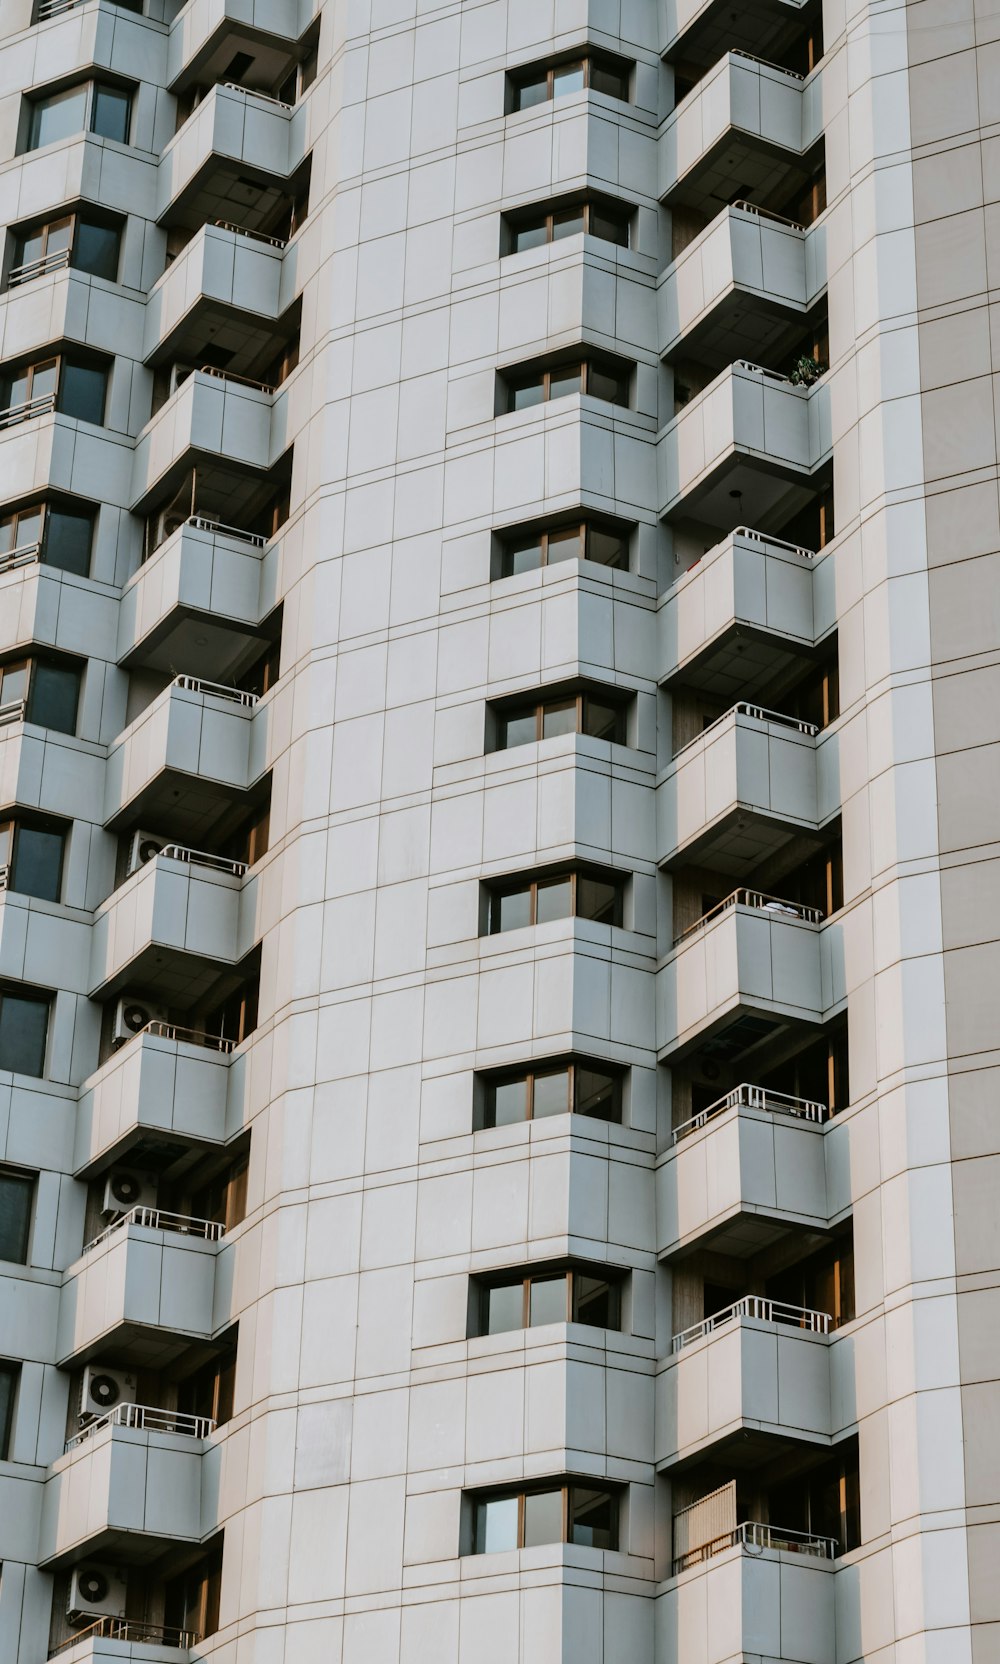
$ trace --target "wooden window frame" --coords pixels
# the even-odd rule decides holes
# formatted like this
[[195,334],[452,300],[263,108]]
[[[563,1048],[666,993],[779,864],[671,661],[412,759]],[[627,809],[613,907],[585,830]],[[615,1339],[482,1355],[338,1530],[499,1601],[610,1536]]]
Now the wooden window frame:
[[[560,1494],[561,1536],[555,1541],[570,1544],[570,1496],[572,1491],[579,1488],[589,1489],[605,1495],[614,1505],[614,1547],[600,1552],[619,1552],[621,1513],[621,1487],[610,1485],[606,1481],[573,1478],[556,1484],[542,1482],[535,1485],[486,1492],[472,1497],[474,1511],[484,1504],[517,1498],[517,1536],[516,1547],[518,1551],[525,1547],[525,1520],[527,1499],[532,1496]],[[475,1542],[475,1517],[474,1513],[472,1553],[477,1554],[488,1552]]]
[[[536,1077],[549,1076],[565,1072],[568,1076],[566,1113],[578,1114],[578,1073],[582,1070],[605,1074],[613,1086],[615,1117],[608,1124],[622,1124],[622,1092],[623,1072],[608,1065],[599,1064],[590,1060],[572,1057],[566,1061],[514,1073],[506,1072],[497,1075],[487,1082],[487,1091],[495,1093],[496,1086],[523,1081],[526,1088],[526,1113],[523,1119],[527,1122],[534,1119],[534,1094]],[[494,1103],[493,1122],[480,1130],[492,1130],[496,1125]]]
[[[506,738],[506,725],[511,718],[529,715],[534,708],[536,730],[534,743],[539,743],[544,737],[544,724],[546,711],[560,705],[568,705],[572,699],[576,704],[576,724],[574,732],[579,736],[596,737],[587,735],[584,726],[585,709],[588,702],[600,702],[595,694],[588,691],[565,695],[562,699],[556,696],[520,706],[512,706],[506,711],[499,712],[499,720],[504,726],[504,744],[498,750],[517,749],[508,745]],[[626,714],[624,701],[613,696],[617,690],[613,690],[606,701],[607,706],[616,710],[616,734],[608,743],[625,745],[628,741],[624,738]]]
[[[617,68],[618,61],[613,54],[590,51],[582,54],[565,58],[545,66],[546,95],[531,105],[520,105],[519,98],[521,88],[533,81],[541,79],[542,65],[526,66],[522,69],[511,73],[510,79],[514,92],[513,113],[518,113],[523,109],[534,108],[553,101],[555,96],[554,87],[556,76],[578,67],[583,71],[583,90],[588,93],[592,87],[593,66],[605,69],[607,73],[621,75],[623,79],[630,82],[632,65],[628,68]],[[616,98],[618,102],[631,103],[631,87],[627,86],[624,98]],[[619,60],[624,66],[629,60]],[[616,95],[600,94],[611,97]]]
[[535,927],[538,923],[538,890],[557,886],[569,878],[571,886],[571,904],[569,912],[561,917],[579,918],[578,899],[579,883],[581,879],[595,878],[597,882],[613,883],[616,894],[615,905],[615,917],[610,923],[620,929],[623,909],[625,878],[608,880],[586,869],[574,869],[533,878],[526,882],[490,888],[490,926],[488,934],[502,934],[503,930],[499,922],[499,907],[494,921],[494,902],[500,902],[505,895],[515,895],[526,891],[530,892],[530,917],[527,926],[514,928]]
[[[565,559],[593,559],[590,550],[592,532],[606,530],[599,520],[583,517],[579,520],[544,528],[538,535],[541,556],[538,571],[550,565],[549,554],[550,540],[571,529],[575,530],[580,546],[580,554],[561,557]],[[502,540],[500,577],[518,576],[513,570],[513,552],[517,544],[528,541],[529,534],[525,533],[520,537],[514,536],[506,537]],[[621,541],[624,546],[624,559],[620,564],[601,561],[594,562],[611,570],[628,571],[629,567],[628,537],[622,534]],[[559,537],[558,541],[564,545],[572,540],[567,537]],[[606,535],[619,535],[616,529],[611,528]],[[550,564],[562,564],[558,561]]]
[[[519,1280],[522,1287],[522,1310],[521,1331],[532,1327],[529,1316],[532,1284],[564,1278],[566,1286],[564,1322],[582,1322],[575,1315],[578,1279],[582,1276],[597,1278],[599,1269],[588,1270],[572,1265],[563,1268],[554,1267],[547,1271],[541,1269],[526,1274],[520,1279],[484,1279],[481,1286],[478,1318],[479,1322],[478,1332],[481,1337],[490,1334],[488,1323],[488,1307],[490,1294],[497,1289],[517,1286]],[[605,1331],[609,1333],[621,1333],[621,1315],[620,1276],[613,1276],[609,1270],[603,1279],[609,1288],[615,1290],[618,1298],[618,1327]],[[583,1324],[587,1327],[599,1326]]]
[[[609,375],[616,373],[604,366],[613,362],[599,354],[569,359],[562,363],[548,365],[541,370],[527,375],[512,377],[508,382],[508,414],[520,413],[514,402],[518,390],[541,384],[543,397],[535,403],[544,405],[552,401],[551,387],[553,378],[561,379],[572,370],[579,370],[580,388],[577,396],[592,396],[601,399],[601,395],[592,393],[589,385],[593,369],[602,370]],[[616,409],[630,409],[626,396],[626,401],[602,398],[601,402],[609,403]],[[626,378],[630,385],[633,365]],[[557,398],[574,395],[570,394],[557,394]],[[536,407],[530,405],[522,408],[531,409]]]
[[[620,217],[625,233],[625,243],[615,241],[612,246],[627,248],[631,246],[631,224],[635,209],[630,205],[619,213],[618,207],[604,206],[589,197],[579,200],[572,200],[538,213],[509,216],[509,233],[515,240],[522,231],[538,228],[544,229],[544,243],[537,246],[548,246],[559,240],[554,235],[555,221],[558,215],[580,209],[583,220],[583,235],[600,236],[591,229],[591,217],[595,209],[609,218]],[[511,248],[510,253],[526,252]]]

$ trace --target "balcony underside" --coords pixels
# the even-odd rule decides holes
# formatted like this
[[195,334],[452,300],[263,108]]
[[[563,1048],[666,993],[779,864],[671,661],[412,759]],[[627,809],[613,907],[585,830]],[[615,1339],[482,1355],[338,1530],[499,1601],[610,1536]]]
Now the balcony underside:
[[764,528],[787,523],[807,507],[814,499],[820,486],[806,469],[796,469],[788,463],[772,461],[765,456],[744,451],[738,446],[731,449],[719,463],[666,508],[668,520],[679,525],[691,521],[727,532],[740,523]]
[[745,696],[748,687],[760,690],[761,697],[767,696],[769,703],[776,703],[779,696],[775,691],[794,675],[798,675],[811,654],[808,644],[791,641],[783,633],[755,628],[744,623],[734,623],[726,632],[707,645],[697,657],[678,667],[675,677],[685,688],[702,693],[721,703]]
[[167,226],[184,226],[195,232],[207,223],[221,222],[236,225],[247,231],[267,231],[279,217],[285,204],[296,195],[305,176],[304,167],[286,179],[253,165],[211,152],[197,171],[170,200],[159,217],[160,224]]
[[782,202],[793,193],[797,184],[805,185],[813,161],[758,135],[731,127],[678,178],[667,185],[664,195],[666,206],[692,208],[710,217],[739,198],[763,204]]
[[664,55],[667,61],[709,69],[728,51],[743,50],[770,62],[783,62],[787,52],[798,45],[817,12],[816,6],[804,6],[793,0],[742,0],[737,8],[729,0],[710,0],[700,5],[694,0],[677,0],[667,11],[673,14],[674,30],[668,39]]
[[[786,816],[765,814],[738,802],[711,825],[668,851],[659,864],[666,870],[681,866],[698,865],[709,867],[721,876],[739,879],[766,861],[773,861],[786,851],[791,865],[824,848],[823,839],[807,824],[793,824]],[[780,873],[781,865],[773,869]]]
[[228,815],[236,819],[253,806],[256,792],[166,767],[149,781],[106,823],[109,831],[121,831],[133,826],[152,826],[163,836],[176,839],[194,847],[202,847]]

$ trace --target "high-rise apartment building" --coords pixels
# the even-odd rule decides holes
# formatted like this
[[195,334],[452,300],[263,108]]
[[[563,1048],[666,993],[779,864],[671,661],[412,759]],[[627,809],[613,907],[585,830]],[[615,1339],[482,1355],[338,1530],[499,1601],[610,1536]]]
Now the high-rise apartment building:
[[325,0],[0,0],[0,1661],[15,1664],[889,1664],[995,1664],[1000,1657],[1000,399],[1000,23],[987,0]]

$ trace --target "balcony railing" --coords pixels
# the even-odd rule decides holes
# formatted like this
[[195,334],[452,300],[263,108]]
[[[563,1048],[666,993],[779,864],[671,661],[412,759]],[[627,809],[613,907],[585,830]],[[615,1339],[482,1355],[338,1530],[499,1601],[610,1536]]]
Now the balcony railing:
[[129,1038],[135,1039],[142,1034],[149,1034],[154,1036],[184,1043],[197,1045],[224,1053],[232,1052],[236,1042],[229,1038],[173,1024],[160,1019],[153,1019]]
[[51,413],[55,407],[55,393],[53,392],[8,408],[0,413],[0,431],[39,416]]
[[267,394],[273,394],[276,390],[276,385],[237,374],[209,365],[204,365],[200,367],[199,373],[229,382],[248,387]]
[[205,694],[230,701],[246,707],[253,707],[258,703],[260,695],[185,674],[180,674],[174,678],[173,685],[186,690]]
[[118,1426],[145,1431],[164,1432],[188,1436],[200,1440],[208,1438],[218,1425],[214,1419],[186,1413],[174,1412],[151,1406],[124,1403],[118,1405],[107,1414],[97,1417],[66,1441],[65,1451],[76,1448],[105,1427]]
[[744,715],[756,720],[793,729],[809,737],[815,737],[820,731],[818,725],[741,700],[687,742],[674,755],[674,761],[694,746],[700,743],[709,735],[736,715]]
[[175,1648],[180,1651],[187,1650],[195,1646],[201,1638],[197,1632],[123,1618],[105,1616],[69,1636],[50,1650],[48,1655],[51,1659],[83,1641],[94,1639],[106,1639],[121,1642]]
[[741,888],[733,892],[684,930],[673,942],[675,947],[707,926],[723,913],[739,905],[754,909],[789,915],[811,923],[820,923],[824,916],[822,909],[788,901],[759,892]]
[[715,1117],[734,1107],[738,1106],[790,1115],[816,1123],[824,1122],[829,1113],[828,1107],[820,1102],[777,1092],[747,1083],[742,1083],[673,1130],[673,1140],[675,1144],[704,1126]]
[[283,249],[287,247],[287,239],[280,238],[255,230],[245,228],[232,223],[216,219],[213,224],[218,228],[249,239],[259,241],[278,249]]
[[41,545],[39,541],[9,551],[0,557],[0,576],[10,571],[39,562],[41,558]]
[[762,59],[743,49],[733,49],[731,55],[754,63],[761,67],[768,68],[799,82],[805,81],[805,74],[788,69],[783,66]]
[[798,231],[805,231],[804,225],[774,211],[763,208],[747,200],[739,199],[730,204],[730,207],[771,222],[777,223]]
[[199,851],[176,844],[167,844],[159,853],[164,858],[204,867],[238,877],[244,877],[248,869],[247,863],[230,859],[208,852]]
[[0,705],[0,727],[23,720],[26,707],[26,700],[9,701],[5,704]]
[[826,1560],[835,1558],[839,1546],[834,1538],[789,1530],[755,1521],[745,1521],[731,1530],[707,1543],[691,1549],[673,1561],[673,1574],[676,1575],[708,1560],[730,1548],[740,1545],[754,1553],[769,1549],[806,1555]]
[[814,1333],[828,1335],[830,1331],[831,1314],[750,1295],[743,1298],[673,1336],[670,1350],[676,1354],[685,1347],[735,1320],[745,1317],[768,1323],[781,1323]]
[[265,548],[268,538],[211,518],[199,515],[191,515],[185,523],[197,529],[225,535],[248,543],[258,548]]
[[764,534],[753,528],[743,526],[735,528],[733,536],[740,537],[778,548],[797,555],[805,559],[811,560],[816,557],[816,552],[769,534]]
[[[8,288],[13,288],[56,270],[64,269],[70,262],[70,248],[64,248],[42,256],[12,269],[8,279]],[[65,5],[60,9],[70,9]]]
[[252,97],[276,106],[281,110],[290,111],[295,107],[291,104],[283,101],[274,96],[258,90],[246,87],[237,82],[223,82],[225,90],[237,92],[247,97]]
[[125,1227],[133,1225],[175,1233],[215,1242],[220,1240],[225,1234],[225,1226],[221,1222],[189,1217],[142,1205],[138,1205],[117,1218],[101,1233],[85,1245],[83,1252],[87,1253]]

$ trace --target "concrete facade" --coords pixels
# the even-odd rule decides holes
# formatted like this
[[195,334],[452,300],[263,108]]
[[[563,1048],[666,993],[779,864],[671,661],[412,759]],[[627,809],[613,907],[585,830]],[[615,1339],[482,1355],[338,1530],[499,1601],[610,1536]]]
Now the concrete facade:
[[1000,970],[1000,517],[994,302],[1000,268],[1000,41],[987,0],[879,6],[822,0],[92,0],[7,0],[0,12],[0,1659],[9,1664],[749,1664],[993,1664],[1000,1656],[1000,1287],[997,987]]

